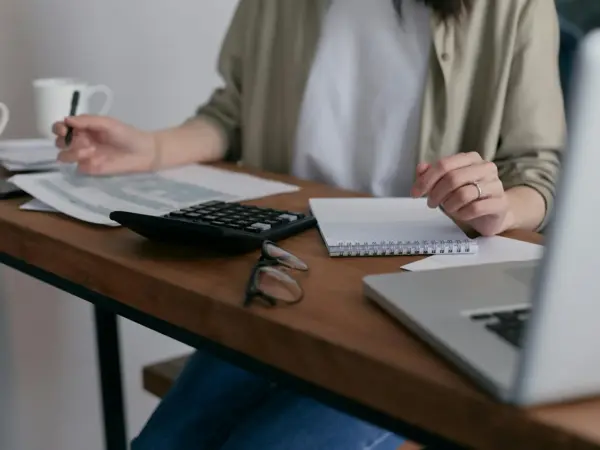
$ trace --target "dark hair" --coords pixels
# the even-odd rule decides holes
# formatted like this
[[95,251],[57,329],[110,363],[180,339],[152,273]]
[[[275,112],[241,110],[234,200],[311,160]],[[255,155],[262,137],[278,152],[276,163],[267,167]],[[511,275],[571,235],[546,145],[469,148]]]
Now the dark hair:
[[[424,3],[443,19],[459,17],[464,11],[470,9],[473,3],[473,0],[416,0]],[[403,0],[392,0],[397,11],[401,14],[401,4]]]

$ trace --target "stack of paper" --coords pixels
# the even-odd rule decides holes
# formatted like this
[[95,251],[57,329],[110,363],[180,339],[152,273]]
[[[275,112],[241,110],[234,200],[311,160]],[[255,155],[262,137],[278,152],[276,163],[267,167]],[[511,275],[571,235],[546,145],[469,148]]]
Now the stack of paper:
[[7,170],[13,172],[26,172],[56,170],[60,167],[57,161],[58,150],[52,141],[34,139],[36,140],[10,140],[0,141],[0,164]]
[[57,210],[47,205],[39,200],[35,198],[21,205],[20,209],[25,211],[48,212],[58,212]]
[[53,141],[37,139],[33,140],[10,140],[0,141],[0,165],[9,171],[17,174],[7,180],[35,198],[22,205],[21,209],[31,211],[60,212],[80,220],[92,223],[113,226],[119,225],[109,218],[110,212],[118,210],[158,216],[178,209],[213,200],[230,201],[239,201],[296,191],[299,187],[247,175],[200,165],[194,165],[158,172],[104,177],[88,176],[78,173],[75,166],[57,163],[58,150]]
[[24,205],[21,209],[32,210],[57,211],[86,222],[117,227],[117,224],[109,218],[110,213],[117,210],[157,216],[176,210],[209,201],[240,201],[297,191],[297,186],[273,181],[207,166],[193,165],[158,172],[100,177],[83,175],[74,170],[64,170],[45,173],[22,174],[13,176],[9,181],[38,200]]

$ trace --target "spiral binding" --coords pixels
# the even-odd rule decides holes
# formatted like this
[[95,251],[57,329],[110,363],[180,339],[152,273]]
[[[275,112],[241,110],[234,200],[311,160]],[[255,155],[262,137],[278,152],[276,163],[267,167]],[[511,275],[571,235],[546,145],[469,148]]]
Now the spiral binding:
[[472,240],[467,239],[465,240],[440,240],[430,241],[374,242],[370,244],[357,242],[346,242],[340,243],[329,248],[331,256],[396,256],[421,255],[450,254],[462,254],[475,252],[478,244]]

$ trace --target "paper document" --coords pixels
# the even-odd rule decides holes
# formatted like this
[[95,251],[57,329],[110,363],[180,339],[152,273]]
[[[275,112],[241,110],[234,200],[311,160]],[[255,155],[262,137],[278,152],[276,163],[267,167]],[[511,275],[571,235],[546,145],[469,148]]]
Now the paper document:
[[54,171],[59,170],[61,166],[61,163],[55,161],[51,162],[35,164],[26,164],[9,162],[5,161],[1,161],[0,163],[4,168],[10,172],[16,173],[21,172],[33,172]]
[[409,271],[421,271],[434,270],[455,267],[470,266],[495,263],[538,260],[543,256],[543,246],[502,237],[481,237],[475,240],[478,242],[478,253],[465,255],[435,255],[420,261],[403,266],[402,268]]
[[0,160],[5,161],[22,164],[38,164],[42,163],[55,162],[59,151],[55,146],[53,142],[48,140],[13,140],[9,141],[0,141]]
[[27,211],[44,212],[57,212],[55,209],[36,199],[33,199],[21,205],[19,209]]
[[72,170],[56,172],[14,175],[9,181],[42,202],[60,212],[83,221],[101,225],[118,226],[109,217],[110,213],[117,210],[157,216],[182,208],[213,200],[228,201],[240,201],[297,191],[299,187],[288,184],[267,180],[252,176],[200,165],[192,165],[159,172],[105,177],[97,177],[82,175]]
[[39,148],[41,149],[32,149],[4,152],[0,153],[0,157],[3,161],[17,164],[28,165],[33,165],[46,164],[55,162],[58,155],[58,150],[56,149],[51,150]]
[[52,141],[39,139],[22,139],[20,140],[10,140],[0,141],[0,164],[8,170],[13,172],[26,171],[32,171],[55,170],[59,168],[59,164],[56,160],[59,152]]
[[12,140],[0,140],[0,155],[18,152],[36,150],[57,151],[53,141],[48,139],[16,139]]

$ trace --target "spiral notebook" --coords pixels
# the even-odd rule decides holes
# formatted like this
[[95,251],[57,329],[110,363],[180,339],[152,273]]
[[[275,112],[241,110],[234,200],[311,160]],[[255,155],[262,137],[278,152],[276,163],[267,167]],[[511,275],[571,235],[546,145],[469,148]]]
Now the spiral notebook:
[[428,208],[426,199],[398,198],[323,198],[310,200],[310,208],[318,223],[319,230],[331,257],[352,256],[423,255],[444,254],[468,254],[477,252],[477,243],[469,238],[453,221],[440,210]]

